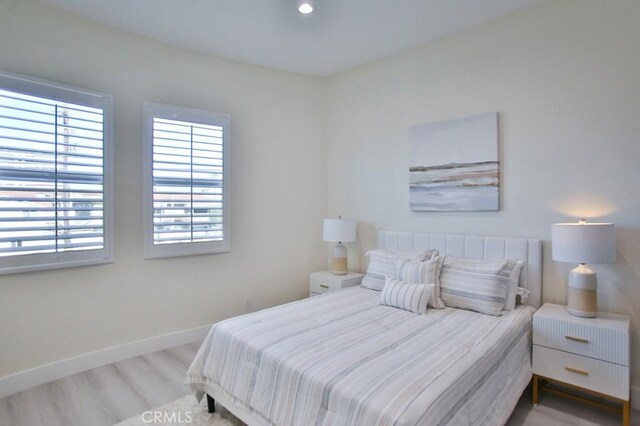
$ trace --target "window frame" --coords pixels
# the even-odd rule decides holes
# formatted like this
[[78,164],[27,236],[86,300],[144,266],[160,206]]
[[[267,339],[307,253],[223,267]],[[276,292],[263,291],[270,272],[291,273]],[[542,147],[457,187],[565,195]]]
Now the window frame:
[[[144,199],[143,204],[144,258],[149,259],[227,253],[231,251],[230,222],[229,213],[230,209],[229,178],[230,152],[229,143],[230,115],[205,110],[150,102],[144,101],[143,116],[143,181]],[[190,122],[223,127],[223,172],[223,183],[222,187],[223,193],[223,241],[197,241],[168,244],[154,244],[154,232],[153,181],[153,118],[158,118]]]
[[115,261],[114,239],[113,170],[113,95],[20,74],[0,70],[0,88],[27,95],[100,108],[103,112],[103,235],[104,247],[100,249],[81,250],[65,252],[32,254],[13,256],[0,257],[0,275],[47,270],[111,263]]

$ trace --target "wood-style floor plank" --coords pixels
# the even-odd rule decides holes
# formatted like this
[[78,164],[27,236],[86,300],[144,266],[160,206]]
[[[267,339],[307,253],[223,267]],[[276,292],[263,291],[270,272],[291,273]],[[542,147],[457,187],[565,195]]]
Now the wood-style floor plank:
[[94,369],[32,388],[0,400],[0,425],[23,426],[67,426],[76,425],[109,426],[150,409],[170,402],[189,393],[188,389],[183,385],[187,369],[196,354],[199,344],[189,344],[130,359]]
[[[167,403],[190,393],[184,384],[186,372],[199,347],[198,343],[180,346],[119,362],[91,370],[26,390],[0,400],[0,425],[5,426],[109,426],[153,408]],[[622,424],[619,416],[548,394],[542,394],[539,407],[533,408],[530,403],[530,394],[527,390],[520,400],[506,426],[612,426]],[[633,411],[632,424],[640,424],[640,413]]]

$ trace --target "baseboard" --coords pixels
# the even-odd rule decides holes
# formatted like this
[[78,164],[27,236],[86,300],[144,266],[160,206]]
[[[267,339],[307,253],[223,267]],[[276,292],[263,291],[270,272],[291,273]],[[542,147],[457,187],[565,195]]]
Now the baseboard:
[[179,345],[196,342],[204,339],[211,326],[204,326],[157,336],[72,357],[6,376],[0,378],[0,398],[55,380],[95,368],[134,357],[162,350]]
[[630,394],[631,400],[631,404],[632,408],[636,410],[640,410],[640,387],[635,386],[631,386]]

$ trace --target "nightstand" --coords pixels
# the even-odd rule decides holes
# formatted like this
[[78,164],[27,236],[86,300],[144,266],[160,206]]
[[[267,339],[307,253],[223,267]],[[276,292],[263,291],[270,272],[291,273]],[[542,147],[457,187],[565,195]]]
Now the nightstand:
[[[628,426],[630,418],[630,318],[625,316],[599,312],[596,318],[583,318],[570,315],[564,306],[547,303],[533,315],[533,404],[537,406],[539,391],[543,390],[609,409],[614,407],[597,400],[611,401],[622,405],[623,425]],[[572,390],[597,397],[593,399],[569,392]],[[553,385],[557,385],[570,391],[565,391]]]
[[328,271],[322,271],[318,272],[310,273],[310,291],[309,296],[315,296],[332,291],[352,286],[360,285],[360,284],[365,274],[351,272],[344,275],[335,275]]

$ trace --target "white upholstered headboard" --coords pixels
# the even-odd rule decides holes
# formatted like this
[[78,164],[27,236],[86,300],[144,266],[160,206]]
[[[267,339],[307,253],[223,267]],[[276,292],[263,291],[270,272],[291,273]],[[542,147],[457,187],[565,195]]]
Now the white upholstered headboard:
[[413,250],[436,249],[441,253],[455,257],[479,260],[515,259],[523,261],[524,265],[520,277],[520,286],[526,288],[531,293],[527,303],[536,308],[540,307],[542,303],[542,248],[540,240],[519,238],[491,237],[403,232],[387,231],[378,231],[378,249]]

